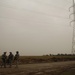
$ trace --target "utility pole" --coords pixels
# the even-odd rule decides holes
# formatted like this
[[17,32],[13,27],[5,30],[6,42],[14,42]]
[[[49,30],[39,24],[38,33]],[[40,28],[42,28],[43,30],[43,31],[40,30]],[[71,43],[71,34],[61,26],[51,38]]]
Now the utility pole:
[[70,25],[73,21],[73,30],[72,43],[72,49],[71,53],[74,54],[75,54],[75,1],[73,0],[73,6],[70,7],[69,10],[72,8],[73,8],[73,13],[69,15],[71,16],[72,14],[74,17],[72,21],[71,20]]

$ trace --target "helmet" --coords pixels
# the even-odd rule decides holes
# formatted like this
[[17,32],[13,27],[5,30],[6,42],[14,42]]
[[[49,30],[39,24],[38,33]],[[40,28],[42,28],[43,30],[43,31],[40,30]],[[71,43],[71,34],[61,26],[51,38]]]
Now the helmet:
[[5,55],[7,52],[4,52]]
[[17,50],[16,53],[19,53]]

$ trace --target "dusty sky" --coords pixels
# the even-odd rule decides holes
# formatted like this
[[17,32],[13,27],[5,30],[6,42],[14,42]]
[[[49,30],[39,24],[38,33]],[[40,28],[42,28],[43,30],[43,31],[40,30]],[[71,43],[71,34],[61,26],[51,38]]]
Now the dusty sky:
[[72,26],[69,25],[69,23],[71,20],[70,21],[69,16],[72,11],[72,9],[70,13],[69,10],[69,8],[72,4],[72,0],[0,0],[0,53],[4,52],[5,51],[10,52],[11,50],[14,54],[17,49],[20,53],[20,55],[40,55],[49,54],[66,53],[71,53],[72,41]]

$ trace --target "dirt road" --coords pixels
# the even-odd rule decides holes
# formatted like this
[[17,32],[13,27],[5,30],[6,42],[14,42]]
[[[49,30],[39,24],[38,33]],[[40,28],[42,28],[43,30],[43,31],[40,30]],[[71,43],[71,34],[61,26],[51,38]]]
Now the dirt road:
[[0,75],[60,75],[64,72],[67,71],[72,68],[75,68],[75,61],[67,61],[65,62],[61,62],[47,63],[43,63],[35,64],[31,64],[19,65],[19,68],[15,68],[15,66],[14,64],[12,68],[10,68],[6,67],[8,68],[0,68]]

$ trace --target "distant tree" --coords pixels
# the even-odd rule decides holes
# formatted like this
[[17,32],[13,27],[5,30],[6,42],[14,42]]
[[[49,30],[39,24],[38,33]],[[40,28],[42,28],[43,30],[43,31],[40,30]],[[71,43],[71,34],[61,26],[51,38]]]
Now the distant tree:
[[58,53],[57,56],[58,56],[62,55]]
[[49,56],[52,56],[52,54],[49,54]]
[[50,56],[48,54],[45,56]]

